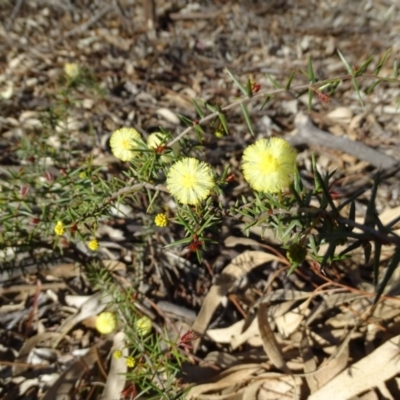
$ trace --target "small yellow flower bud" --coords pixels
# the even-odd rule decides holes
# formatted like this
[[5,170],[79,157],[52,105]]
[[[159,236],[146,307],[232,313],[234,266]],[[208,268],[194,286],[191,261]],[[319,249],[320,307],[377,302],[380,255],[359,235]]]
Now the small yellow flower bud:
[[166,214],[162,213],[158,214],[157,214],[155,218],[155,225],[159,227],[163,227],[167,226],[168,222],[168,218],[167,218]]
[[108,334],[112,332],[115,329],[117,322],[116,318],[114,314],[110,312],[104,312],[97,316],[96,321],[96,328],[100,334]]
[[65,229],[62,221],[58,221],[55,226],[54,231],[57,234],[55,235],[62,236],[64,233]]

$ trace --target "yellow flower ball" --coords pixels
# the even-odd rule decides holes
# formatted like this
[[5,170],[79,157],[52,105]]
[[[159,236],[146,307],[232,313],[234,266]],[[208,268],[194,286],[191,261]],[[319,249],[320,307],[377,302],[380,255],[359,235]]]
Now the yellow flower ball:
[[219,128],[215,131],[215,133],[214,134],[216,138],[222,138],[224,135],[224,131]]
[[126,364],[129,368],[133,368],[134,367],[136,363],[135,358],[134,358],[130,356],[129,355],[126,359]]
[[214,185],[214,180],[211,167],[206,163],[193,158],[183,158],[183,159],[173,164],[167,175],[167,187],[171,195],[175,197],[180,203],[185,204],[196,205],[208,197]]
[[155,218],[155,225],[159,227],[166,227],[168,223],[168,219],[166,215],[167,214],[161,213],[159,214],[157,214]]
[[136,329],[138,333],[144,336],[151,332],[152,327],[152,323],[151,319],[146,316],[143,316],[137,320],[135,324]]
[[296,166],[296,151],[288,142],[280,138],[273,138],[269,139],[259,139],[253,144],[247,147],[243,153],[242,168],[245,179],[254,190],[267,193],[277,193],[288,187],[293,180]]
[[97,239],[93,239],[89,241],[88,246],[90,250],[94,251],[98,250],[99,246],[99,243]]
[[61,236],[64,234],[65,230],[64,226],[62,221],[58,221],[55,226],[54,229],[54,233],[55,231],[56,235]]
[[115,315],[111,312],[104,312],[97,316],[96,321],[96,328],[100,334],[108,334],[110,333],[115,329],[117,322]]
[[120,359],[122,356],[122,351],[118,349],[119,350],[115,350],[113,354],[113,357],[116,359]]
[[114,156],[119,159],[123,161],[129,161],[138,156],[141,146],[145,145],[141,137],[140,133],[136,130],[132,128],[125,128],[127,127],[116,130],[112,134],[110,140],[110,144],[111,150]]

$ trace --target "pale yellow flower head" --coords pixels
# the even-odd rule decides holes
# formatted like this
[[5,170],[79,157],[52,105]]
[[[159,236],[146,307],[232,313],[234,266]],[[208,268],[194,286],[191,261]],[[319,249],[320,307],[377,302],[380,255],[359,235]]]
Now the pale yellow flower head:
[[118,349],[114,351],[113,356],[116,359],[120,359],[122,356],[122,351]]
[[185,204],[196,205],[209,196],[210,192],[214,185],[214,180],[212,171],[209,165],[194,158],[185,158],[173,164],[167,175],[167,187],[172,196],[174,196],[180,203]]
[[246,180],[253,189],[260,192],[271,193],[277,193],[288,187],[293,180],[296,166],[296,150],[287,142],[280,138],[273,138],[269,139],[259,139],[253,144],[247,147],[243,153],[242,166],[243,173]]
[[144,143],[139,132],[132,128],[128,128],[124,127],[117,130],[112,133],[110,140],[110,145],[113,155],[117,158],[123,161],[129,161],[136,157],[139,153],[140,145]]
[[80,69],[78,64],[76,63],[66,63],[64,66],[64,72],[66,76],[73,80],[77,78],[78,77],[80,73]]
[[100,334],[108,334],[112,332],[115,329],[117,322],[115,315],[111,312],[104,312],[97,316],[96,321],[96,328]]

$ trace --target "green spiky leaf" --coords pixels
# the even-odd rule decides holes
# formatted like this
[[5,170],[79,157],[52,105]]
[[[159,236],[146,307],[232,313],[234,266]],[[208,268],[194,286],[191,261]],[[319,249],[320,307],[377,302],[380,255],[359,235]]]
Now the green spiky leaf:
[[196,101],[195,99],[191,99],[192,102],[197,113],[200,117],[200,118],[204,118],[205,114],[204,112]]
[[370,64],[373,60],[373,58],[371,55],[355,72],[354,76],[361,76],[366,70]]
[[224,130],[226,135],[229,135],[229,132],[226,118],[224,114],[220,111],[218,113],[218,117],[220,120],[222,126]]
[[249,96],[247,89],[242,85],[239,81],[229,70],[230,69],[225,68],[225,70],[228,74],[229,76],[233,81],[237,87],[245,96]]
[[274,97],[271,95],[267,95],[266,94],[265,99],[260,108],[260,110],[262,110],[270,99]]
[[253,130],[250,118],[246,105],[243,102],[240,106],[246,123],[249,130],[253,137],[255,134]]
[[276,90],[277,89],[282,89],[282,87],[271,75],[267,73],[267,76],[270,81]]
[[308,66],[307,75],[311,83],[313,83],[317,82],[317,79],[316,79],[312,63],[311,57],[309,55],[308,60]]
[[308,91],[308,112],[311,113],[312,109],[312,102],[314,94],[314,91],[310,88]]
[[391,49],[388,49],[380,60],[377,67],[374,72],[374,75],[377,76],[378,76],[387,59],[391,52]]
[[355,78],[351,78],[353,79],[351,80],[354,88],[357,93],[358,97],[359,100],[361,105],[364,106],[363,100],[362,99],[360,90],[357,80]]
[[381,80],[377,80],[375,81],[366,89],[366,93],[369,94],[371,94],[379,83],[381,83]]
[[379,268],[381,264],[380,261],[381,251],[382,247],[381,243],[377,242],[375,242],[375,248],[373,264],[374,278],[374,282],[375,286],[376,286],[378,282],[379,272]]
[[294,76],[295,72],[293,71],[292,71],[285,86],[285,90],[288,91],[290,89],[292,81],[293,81]]
[[374,301],[375,305],[376,304],[384,291],[389,281],[400,262],[400,247],[398,247],[393,255],[393,256],[380,283],[379,283],[376,295]]
[[337,50],[338,54],[342,61],[345,66],[346,69],[351,76],[355,75],[353,70],[346,60],[343,55],[340,51],[341,50]]

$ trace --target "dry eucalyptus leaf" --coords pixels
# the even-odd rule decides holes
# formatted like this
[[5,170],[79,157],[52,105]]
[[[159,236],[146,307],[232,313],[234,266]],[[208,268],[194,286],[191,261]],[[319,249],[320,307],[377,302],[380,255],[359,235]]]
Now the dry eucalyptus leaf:
[[[216,382],[212,383],[204,384],[193,387],[188,393],[186,399],[189,400],[206,400],[211,399],[210,394],[225,389],[234,387],[235,389],[237,385],[244,384],[253,378],[253,374],[260,370],[260,365],[250,364],[248,365],[244,365],[233,367],[223,373],[221,378],[218,380],[219,377],[216,377]],[[215,396],[211,397],[214,399],[223,399],[227,397]]]
[[174,113],[170,110],[166,108],[160,108],[157,110],[157,114],[164,118],[165,120],[174,124],[178,125],[180,121],[179,120],[175,113]]
[[[111,361],[106,383],[100,400],[113,400],[118,398],[117,394],[119,395],[125,387],[127,370],[126,359],[128,355],[128,349],[125,344],[125,332],[118,332],[113,339],[113,344],[112,348],[110,352],[111,357]],[[118,359],[112,356],[115,350],[120,350],[122,353],[122,357],[118,358]]]
[[322,387],[336,376],[345,369],[349,361],[349,348],[348,343],[345,343],[343,347],[340,347],[333,357],[332,357],[326,362],[321,365],[316,372],[312,374],[312,376],[309,380],[313,379],[314,381],[318,382],[318,387]]
[[[76,385],[94,364],[96,361],[100,361],[99,358],[100,351],[109,352],[107,351],[110,347],[111,343],[110,341],[102,341],[94,345],[89,350],[84,356],[79,358],[72,363],[67,368],[53,385],[49,389],[42,398],[42,400],[70,400]],[[115,397],[119,399],[119,392]]]
[[400,370],[400,334],[384,343],[374,351],[346,369],[330,381],[324,386],[316,392],[309,396],[309,400],[325,400],[335,394],[335,399],[340,400],[349,400],[359,394],[375,387],[398,374]]
[[231,343],[232,337],[236,335],[240,335],[244,326],[245,322],[244,320],[240,320],[229,326],[225,328],[214,329],[210,329],[206,331],[206,335],[212,340],[216,343],[225,344]]
[[65,302],[68,306],[73,307],[78,309],[88,300],[90,296],[86,296],[70,295],[66,295],[65,298]]
[[[251,400],[255,399],[260,400],[282,400],[280,399],[300,400],[301,377],[286,375],[268,372],[257,376],[257,380],[255,380],[244,389],[243,400]],[[257,397],[250,397],[254,394],[257,387],[258,387]]]
[[83,302],[80,308],[76,313],[65,319],[63,323],[58,327],[57,331],[61,333],[61,335],[56,342],[56,346],[64,336],[76,325],[85,319],[98,314],[102,312],[112,300],[112,296],[103,294],[102,292],[98,292],[88,297],[87,301]]
[[309,307],[312,297],[311,295],[310,297],[299,305],[299,306],[292,310],[285,313],[274,318],[274,322],[275,322],[281,335],[285,338],[289,337],[293,332],[297,331],[300,325],[309,314],[310,312]]
[[268,357],[274,366],[278,369],[286,373],[291,374],[290,370],[288,368],[281,352],[281,350],[274,334],[270,326],[268,319],[268,305],[265,303],[261,303],[258,310],[257,317],[261,339],[262,339],[263,347]]
[[[250,325],[244,332],[239,332],[231,336],[231,346],[233,350],[237,349],[237,348],[246,343],[248,343],[253,346],[257,342],[261,344],[260,341],[259,337],[260,337],[259,329],[257,321],[257,318],[254,318]],[[255,338],[258,338],[258,341],[255,340]],[[248,341],[251,340],[251,343]]]
[[[246,251],[235,258],[229,265],[225,267],[218,279],[216,284],[211,287],[204,300],[200,311],[192,326],[193,330],[200,335],[204,334],[211,319],[216,309],[221,303],[222,299],[235,285],[235,283],[253,269],[265,263],[281,260],[275,255],[259,251]],[[200,341],[198,338],[193,344],[196,350]]]
[[320,386],[311,374],[311,373],[317,370],[317,364],[316,359],[314,355],[313,348],[312,344],[308,335],[307,336],[304,331],[300,333],[301,337],[299,349],[300,353],[303,363],[303,369],[305,374],[310,374],[305,376],[307,383],[311,393],[315,392]]
[[15,360],[13,367],[13,376],[17,376],[21,374],[25,371],[31,367],[27,364],[27,360],[32,350],[39,344],[46,341],[51,340],[55,340],[60,337],[61,334],[57,332],[44,332],[31,337],[25,341],[19,352],[18,356]]
[[250,238],[242,237],[228,236],[224,241],[224,245],[227,247],[234,247],[238,245],[243,246],[259,246],[260,244],[259,242],[255,240]]
[[338,107],[332,111],[327,114],[327,117],[332,120],[339,123],[346,124],[350,123],[353,113],[351,109],[347,107]]
[[307,335],[303,334],[300,346],[300,354],[303,360],[304,370],[306,375],[305,378],[308,384],[311,393],[313,393],[323,386],[339,373],[347,366],[349,359],[349,342],[347,339],[342,345],[338,344],[332,356],[318,367],[314,355],[314,346],[312,342],[310,333]]

